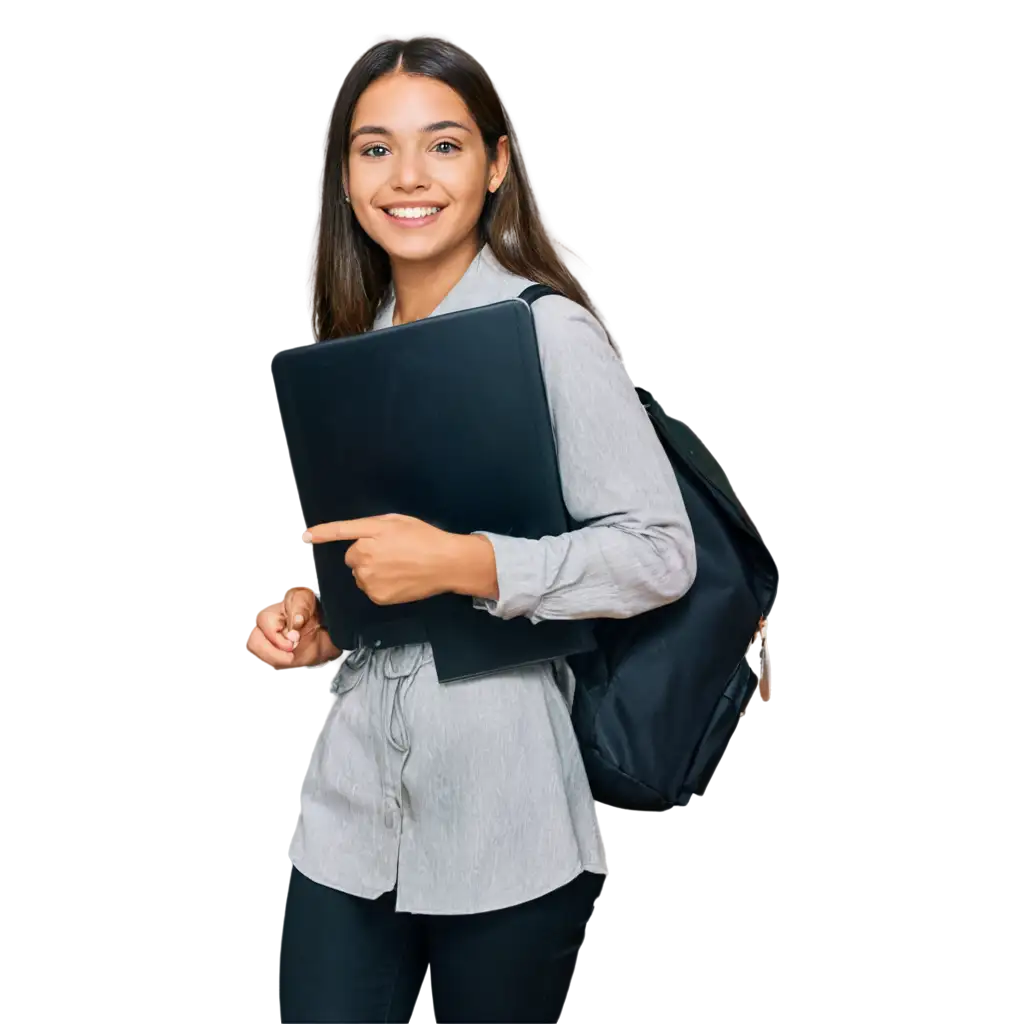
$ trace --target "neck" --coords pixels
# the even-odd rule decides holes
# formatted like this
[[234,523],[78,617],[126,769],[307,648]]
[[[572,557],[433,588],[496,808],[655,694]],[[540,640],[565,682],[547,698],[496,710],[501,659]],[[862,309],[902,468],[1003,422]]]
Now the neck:
[[392,324],[396,326],[429,316],[462,277],[481,249],[475,233],[471,233],[463,243],[434,260],[405,261],[392,258],[391,265],[395,296],[395,306]]

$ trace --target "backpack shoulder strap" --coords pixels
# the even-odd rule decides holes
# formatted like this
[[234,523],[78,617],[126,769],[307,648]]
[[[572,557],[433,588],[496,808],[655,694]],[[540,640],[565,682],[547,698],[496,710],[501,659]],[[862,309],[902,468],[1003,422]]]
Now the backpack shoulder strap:
[[518,297],[530,305],[538,298],[548,294],[561,295],[562,293],[547,285],[541,284],[534,284],[529,286],[520,293]]

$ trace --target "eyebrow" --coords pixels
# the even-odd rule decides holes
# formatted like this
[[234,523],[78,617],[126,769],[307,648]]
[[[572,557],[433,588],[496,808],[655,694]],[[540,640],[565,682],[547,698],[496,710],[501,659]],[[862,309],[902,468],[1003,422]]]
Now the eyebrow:
[[[420,129],[422,134],[426,134],[453,128],[459,129],[470,132],[470,128],[460,122],[452,120],[443,120],[426,125]],[[350,137],[350,142],[360,135],[373,134],[391,137],[393,134],[387,127],[374,125],[363,125],[353,131]]]

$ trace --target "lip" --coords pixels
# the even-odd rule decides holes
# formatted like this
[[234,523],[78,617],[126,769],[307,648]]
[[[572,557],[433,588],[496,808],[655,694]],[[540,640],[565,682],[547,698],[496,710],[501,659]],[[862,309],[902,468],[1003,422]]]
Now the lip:
[[413,207],[431,206],[436,204],[424,202],[417,203],[399,203],[391,204],[388,208],[380,207],[381,211],[390,222],[400,227],[415,228],[430,225],[436,221],[445,208],[441,205],[437,212],[426,217],[414,218],[403,218],[395,217],[388,213],[388,209],[407,209]]

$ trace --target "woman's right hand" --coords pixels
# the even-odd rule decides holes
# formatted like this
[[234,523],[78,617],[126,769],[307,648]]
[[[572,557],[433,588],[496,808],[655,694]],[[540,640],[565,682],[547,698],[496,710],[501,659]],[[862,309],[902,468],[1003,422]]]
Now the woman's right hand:
[[313,591],[303,586],[288,590],[283,601],[263,609],[257,616],[256,623],[247,643],[247,650],[276,669],[282,668],[318,665],[339,657],[343,652],[334,645],[323,625],[320,606]]

